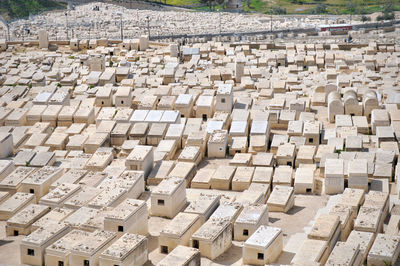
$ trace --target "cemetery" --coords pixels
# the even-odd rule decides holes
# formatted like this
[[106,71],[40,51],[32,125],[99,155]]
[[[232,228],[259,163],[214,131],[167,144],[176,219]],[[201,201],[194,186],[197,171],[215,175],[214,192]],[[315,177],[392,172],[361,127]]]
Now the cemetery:
[[[400,261],[400,165],[399,161],[400,119],[400,28],[397,19],[369,29],[355,14],[352,23],[346,15],[279,16],[275,15],[226,12],[190,12],[182,8],[131,9],[117,5],[91,2],[71,7],[64,14],[54,10],[9,23],[11,38],[0,23],[0,234],[0,264],[13,265],[285,265],[397,265]],[[353,27],[344,31],[319,30],[324,23],[331,27],[348,23]],[[344,41],[350,34],[354,41]]]

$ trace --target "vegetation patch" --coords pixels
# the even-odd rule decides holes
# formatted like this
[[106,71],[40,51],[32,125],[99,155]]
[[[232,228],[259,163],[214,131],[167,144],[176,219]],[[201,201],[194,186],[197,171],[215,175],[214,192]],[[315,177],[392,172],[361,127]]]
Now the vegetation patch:
[[66,8],[66,3],[59,3],[54,1],[48,0],[0,0],[0,13],[4,18],[8,19],[28,17],[31,14],[35,14],[43,11]]

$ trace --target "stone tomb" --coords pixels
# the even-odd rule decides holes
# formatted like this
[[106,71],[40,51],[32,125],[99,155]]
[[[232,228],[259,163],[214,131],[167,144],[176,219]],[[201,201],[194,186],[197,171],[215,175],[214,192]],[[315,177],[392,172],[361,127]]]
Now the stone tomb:
[[244,207],[242,211],[239,215],[234,224],[234,234],[233,238],[237,241],[245,241],[262,225],[268,225],[268,209],[266,205],[249,205]]
[[175,165],[171,172],[168,175],[168,177],[172,177],[183,178],[186,182],[186,187],[190,187],[190,185],[191,181],[196,173],[196,166],[194,163],[188,162],[182,162],[178,161]]
[[294,190],[295,194],[302,194],[313,193],[315,188],[314,181],[314,169],[306,167],[302,168],[297,168],[295,173],[294,184]]
[[160,141],[164,139],[165,136],[169,125],[166,123],[152,123],[148,132],[147,135],[146,139],[147,145],[157,146],[160,142]]
[[63,107],[58,115],[57,126],[71,126],[73,123],[73,117],[79,107],[78,105],[73,105],[75,106],[70,105],[72,106],[63,106]]
[[209,194],[205,194],[201,193],[197,199],[190,202],[188,207],[184,210],[185,213],[189,213],[198,214],[200,215],[201,224],[202,224],[209,219],[209,218],[219,206],[221,197],[220,195]]
[[237,191],[242,191],[246,189],[249,187],[253,177],[255,167],[244,167],[238,166],[232,180],[232,190]]
[[147,184],[152,185],[158,185],[161,181],[167,177],[174,167],[175,166],[175,162],[173,161],[165,160],[161,160],[156,163],[147,179]]
[[146,202],[141,200],[127,198],[121,203],[112,210],[108,212],[105,216],[104,221],[104,228],[106,231],[117,232],[118,235],[128,233],[146,235],[148,234],[148,211]]
[[164,140],[176,140],[178,148],[181,148],[182,146],[182,137],[185,125],[183,124],[170,124],[164,138],[166,139]]
[[6,235],[8,236],[29,235],[32,231],[32,224],[43,216],[50,211],[50,207],[45,206],[43,205],[31,204],[26,207],[14,215],[7,221],[6,228]]
[[196,166],[201,162],[202,158],[202,154],[200,148],[201,147],[194,146],[190,146],[186,145],[181,152],[178,158],[178,161],[187,162],[191,162],[196,164]]
[[115,178],[107,178],[97,187],[104,190],[87,203],[89,207],[101,209],[105,207],[115,207],[127,198],[138,198],[144,191],[144,177],[142,171],[135,171],[127,170],[120,175]]
[[378,126],[381,127],[386,127],[390,126],[390,119],[387,110],[381,109],[375,109],[371,111],[371,124],[372,134],[376,134],[377,133],[376,129]]
[[45,227],[47,224],[52,223],[60,223],[65,219],[71,214],[72,214],[74,210],[73,209],[61,208],[54,208],[49,212],[36,221],[31,225],[32,231],[34,231],[41,227]]
[[194,248],[179,245],[171,252],[158,263],[155,265],[160,266],[168,266],[172,265],[181,266],[191,265],[196,266],[200,265],[201,258],[199,250]]
[[384,192],[371,190],[365,197],[365,201],[363,206],[368,207],[376,207],[381,209],[382,211],[382,216],[380,222],[381,226],[383,226],[384,221],[386,218],[389,212],[390,201],[389,200],[389,194],[388,192]]
[[338,216],[326,214],[321,214],[315,221],[308,236],[309,239],[314,239],[327,241],[330,252],[334,247],[337,241],[339,240],[341,231],[340,226],[340,221]]
[[313,164],[314,162],[314,156],[316,152],[316,146],[308,145],[303,145],[301,146],[300,146],[298,151],[297,153],[295,165],[297,167],[301,164]]
[[253,183],[252,182],[248,189],[244,190],[237,198],[236,201],[244,205],[253,204],[265,204],[266,199],[269,197],[270,193],[270,188],[269,184]]
[[151,195],[151,215],[156,216],[164,216],[170,218],[175,217],[183,208],[186,204],[186,183],[185,179],[181,178],[173,177],[164,179],[152,192]]
[[[177,140],[173,139],[162,139],[158,144],[154,151],[154,160],[155,162],[159,162],[163,160],[171,160],[174,158],[175,154],[178,149]],[[189,151],[188,157],[184,156],[183,157],[181,161],[190,161],[190,159],[198,159],[201,158],[196,152],[194,154],[190,152]],[[196,158],[196,154],[198,157]]]
[[357,217],[354,223],[354,230],[366,232],[371,232],[373,233],[382,232],[382,226],[383,226],[380,222],[382,219],[382,209],[378,207],[370,207],[362,206],[359,210],[359,212]]
[[[274,168],[272,167],[266,167],[256,166],[254,172],[252,182],[252,183],[269,184],[272,182],[272,177],[274,172]],[[254,166],[254,163],[253,164]]]
[[154,158],[154,154],[153,147],[149,146],[137,145],[128,156],[126,159],[125,164],[128,167],[132,170],[140,170],[144,171],[144,174],[146,178],[150,173],[153,167]]
[[101,231],[95,231],[90,234],[86,237],[78,244],[74,245],[71,250],[69,261],[70,265],[99,265],[99,257],[105,249],[106,250],[112,243],[116,237],[115,233],[111,232]]
[[51,184],[50,188],[51,190],[64,183],[71,184],[76,184],[89,172],[86,170],[76,169],[72,169],[65,173],[59,178],[54,182]]
[[193,100],[193,96],[189,94],[179,94],[175,102],[175,110],[181,111],[180,112],[182,116],[187,118],[192,117],[194,101]]
[[99,258],[99,264],[103,266],[126,265],[133,265],[142,266],[147,262],[148,258],[148,241],[146,237],[141,235],[136,234],[132,234],[126,233],[105,250],[101,254]]
[[21,263],[26,264],[40,266],[44,265],[45,259],[44,254],[46,248],[69,232],[70,231],[70,227],[64,223],[49,223],[45,228],[40,228],[33,232],[28,236],[22,239],[20,246],[20,253]]
[[229,190],[231,186],[231,182],[233,177],[236,170],[236,166],[228,166],[220,165],[216,170],[214,174],[211,179],[211,187],[212,189],[216,189]]
[[69,257],[72,247],[80,243],[84,239],[90,235],[90,233],[85,231],[75,229],[71,231],[53,243],[45,249],[45,265],[69,265]]
[[255,166],[259,166],[272,167],[274,164],[274,155],[273,153],[259,152],[258,153],[252,156],[252,165]]
[[92,106],[80,106],[73,116],[73,122],[76,123],[80,123],[93,124],[95,120],[95,108]]
[[74,209],[78,209],[83,206],[86,206],[89,201],[90,201],[100,193],[104,190],[103,189],[97,188],[90,186],[85,185],[81,185],[81,191],[69,199],[64,203],[65,207],[71,208]]
[[107,147],[108,145],[109,147],[110,137],[109,133],[94,132],[96,133],[89,135],[88,139],[86,141],[83,146],[84,148],[85,153],[89,153],[93,154],[99,148],[103,146]]
[[328,194],[335,194],[343,192],[344,188],[344,164],[343,159],[326,159],[325,166],[325,170],[324,172],[325,176],[324,185],[325,193]]
[[0,191],[0,205],[6,201],[11,195],[10,193],[2,191]]
[[296,146],[292,144],[287,144],[281,145],[278,147],[276,154],[277,165],[285,165],[293,167],[294,165],[295,160]]
[[355,217],[352,214],[352,210],[350,206],[342,205],[338,204],[331,207],[329,213],[331,215],[335,215],[339,217],[341,230],[340,241],[346,241],[347,238],[351,231],[353,227]]
[[40,197],[39,203],[43,205],[51,207],[51,208],[62,207],[64,202],[80,191],[81,188],[79,184],[62,183],[41,198]]
[[348,164],[348,187],[350,188],[361,189],[365,191],[368,191],[368,163],[366,159],[357,159],[350,161]]
[[228,140],[228,134],[227,130],[216,130],[211,133],[207,145],[207,150],[208,150],[207,154],[209,158],[224,158],[226,155]]
[[276,185],[288,186],[292,186],[293,182],[293,169],[291,166],[283,165],[275,168],[273,176],[273,187],[278,186]]
[[191,188],[195,188],[210,189],[211,185],[211,179],[214,174],[216,170],[216,169],[203,168],[199,170],[198,170],[191,182]]
[[374,234],[370,232],[365,232],[353,230],[348,237],[346,243],[353,244],[351,245],[357,246],[358,244],[362,259],[360,263],[364,263],[366,261],[370,248],[371,248],[375,238]]
[[41,118],[42,114],[47,107],[47,105],[33,105],[29,110],[26,116],[27,121],[27,125],[32,126],[36,123],[41,121]]
[[229,165],[241,167],[248,166],[251,164],[252,156],[252,154],[248,153],[236,153],[233,157],[229,162]]
[[176,246],[181,245],[188,246],[190,242],[190,238],[194,232],[196,232],[201,226],[203,224],[199,214],[181,212],[174,217],[161,231],[158,239],[161,253],[167,254],[175,248]]
[[338,242],[337,242],[330,255],[327,261],[326,265],[332,266],[335,265],[346,265],[350,266],[355,265],[361,265],[362,263],[362,254],[360,250],[358,245],[353,245],[348,243]]
[[131,124],[129,123],[117,123],[116,125],[111,132],[111,145],[117,146],[121,146],[122,145],[124,141],[128,139],[128,135],[131,129]]
[[109,147],[100,147],[93,153],[92,157],[86,162],[85,169],[95,171],[103,171],[112,161],[114,156],[113,148]]
[[328,242],[323,240],[312,239],[306,238],[292,259],[291,264],[296,265],[324,265],[327,260],[330,253],[328,246]]
[[262,225],[247,239],[243,246],[243,264],[263,265],[272,263],[276,261],[281,253],[283,248],[283,233],[280,228],[267,226]]
[[217,89],[215,107],[216,111],[218,111],[231,112],[233,107],[234,99],[233,92],[233,88],[232,84],[219,84]]
[[14,194],[21,191],[21,184],[23,180],[24,180],[38,169],[36,168],[31,167],[19,166],[3,179],[0,183],[0,190],[9,192],[10,194]]
[[0,160],[0,181],[4,180],[7,176],[15,170],[15,162],[14,162],[10,160]]
[[13,155],[13,138],[12,134],[3,132],[0,132],[0,159],[6,158]]
[[132,103],[132,89],[129,87],[119,87],[116,92],[115,95],[115,106],[118,107],[131,107]]
[[377,234],[376,238],[368,254],[367,263],[368,266],[376,265],[380,266],[381,265],[383,266],[388,264],[395,265],[396,262],[399,256],[400,250],[400,236],[394,235],[381,234]]
[[293,187],[277,185],[278,186],[275,186],[270,195],[267,202],[268,210],[271,212],[283,212],[287,213],[294,205],[294,191]]
[[147,134],[149,130],[149,124],[144,122],[137,122],[139,123],[134,123],[129,133],[129,139],[132,140],[139,140],[139,144],[144,145],[147,143],[146,138],[147,138]]
[[365,194],[363,190],[357,189],[346,188],[340,198],[338,204],[343,205],[350,206],[352,209],[352,213],[354,213],[354,217],[356,216],[360,207],[364,202],[365,198]]
[[238,202],[221,202],[217,209],[214,212],[210,217],[210,219],[217,220],[223,220],[230,221],[232,225],[233,227],[233,225],[243,208],[242,204]]
[[[66,218],[63,222],[69,225],[74,229],[81,229],[82,225],[86,223],[90,220],[98,216],[100,216],[101,211],[97,209],[86,207],[85,206],[78,209]],[[85,231],[89,231],[91,230],[87,230]]]
[[62,168],[50,166],[45,166],[23,180],[21,184],[21,190],[22,192],[34,194],[36,202],[38,202],[40,198],[48,193],[50,188],[50,185],[58,179],[64,173],[64,169]]
[[191,247],[196,248],[200,251],[201,255],[208,258],[212,260],[216,258],[222,254],[229,249],[232,243],[232,224],[228,220],[219,218],[211,218],[203,224],[192,236],[190,242]]

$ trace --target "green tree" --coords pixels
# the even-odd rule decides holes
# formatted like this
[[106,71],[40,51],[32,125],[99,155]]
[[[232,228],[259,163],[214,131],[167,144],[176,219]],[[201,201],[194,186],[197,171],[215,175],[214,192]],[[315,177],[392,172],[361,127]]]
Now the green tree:
[[366,22],[371,20],[371,18],[364,15],[361,17],[361,20],[362,22]]
[[318,5],[313,9],[311,11],[312,14],[323,14],[327,13],[327,5],[322,3],[318,3],[320,4],[316,4]]
[[347,7],[350,13],[350,14],[354,14],[356,10],[357,6],[357,3],[355,1],[351,0],[347,3]]
[[378,21],[383,20],[391,20],[395,18],[394,11],[394,4],[393,0],[385,0],[384,4],[382,7],[382,15],[377,17],[377,19]]

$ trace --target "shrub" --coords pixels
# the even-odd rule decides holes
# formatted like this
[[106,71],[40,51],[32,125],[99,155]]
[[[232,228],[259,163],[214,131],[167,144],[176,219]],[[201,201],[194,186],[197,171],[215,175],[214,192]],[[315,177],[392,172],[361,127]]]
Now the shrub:
[[381,15],[380,14],[377,18],[377,21],[389,20],[393,20],[395,18],[394,13],[385,13]]
[[271,6],[270,13],[277,15],[287,14],[285,13],[287,13],[286,8],[283,8],[279,6],[273,6],[272,8]]
[[317,6],[313,9],[311,11],[312,14],[322,14],[327,13],[327,5],[325,4],[317,4]]

